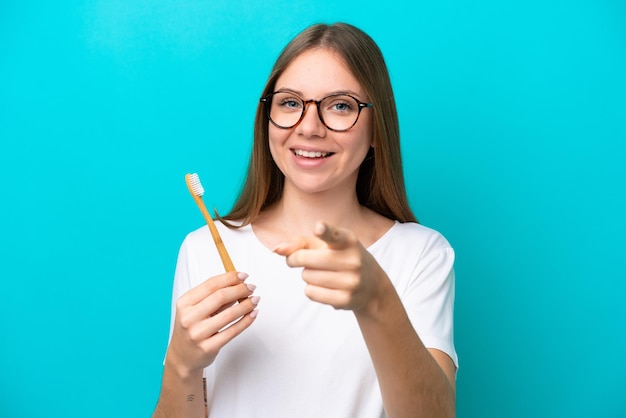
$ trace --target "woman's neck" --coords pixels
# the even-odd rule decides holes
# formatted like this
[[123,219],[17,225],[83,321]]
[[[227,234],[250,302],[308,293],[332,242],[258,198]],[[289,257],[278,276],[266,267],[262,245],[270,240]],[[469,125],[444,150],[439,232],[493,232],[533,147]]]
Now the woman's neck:
[[311,234],[316,223],[321,221],[354,231],[361,242],[367,246],[380,237],[394,222],[360,205],[356,194],[327,192],[310,194],[286,191],[281,199],[271,207],[262,212],[258,218],[253,222],[253,228],[257,236],[268,248],[272,248],[284,241],[295,236],[305,236]]
[[351,228],[356,224],[358,224],[363,215],[364,208],[359,204],[356,193],[352,195],[348,194],[318,193],[320,194],[285,194],[281,200],[276,204],[276,217],[284,223],[291,223],[293,228],[301,227],[310,232],[317,221],[323,221],[341,227]]

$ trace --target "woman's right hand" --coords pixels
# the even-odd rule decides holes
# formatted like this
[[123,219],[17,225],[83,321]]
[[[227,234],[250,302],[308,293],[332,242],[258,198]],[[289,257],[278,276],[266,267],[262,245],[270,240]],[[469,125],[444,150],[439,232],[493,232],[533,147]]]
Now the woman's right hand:
[[176,313],[172,336],[167,353],[165,363],[175,369],[180,377],[185,377],[198,372],[213,363],[221,348],[251,325],[257,314],[256,307],[260,298],[256,296],[251,296],[255,289],[254,285],[243,283],[248,276],[244,273],[230,272],[209,278],[204,282],[181,296],[176,303]]

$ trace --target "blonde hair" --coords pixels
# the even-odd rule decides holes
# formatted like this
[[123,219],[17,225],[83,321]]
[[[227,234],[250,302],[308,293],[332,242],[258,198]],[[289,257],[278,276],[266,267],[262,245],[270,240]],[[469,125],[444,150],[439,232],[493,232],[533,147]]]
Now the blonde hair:
[[[277,80],[292,61],[305,51],[317,48],[329,48],[343,58],[352,74],[360,84],[373,104],[373,146],[361,165],[358,176],[356,190],[360,204],[388,218],[402,222],[417,222],[408,202],[405,189],[401,158],[398,120],[394,97],[388,72],[382,53],[374,41],[364,31],[345,23],[337,23],[332,25],[318,24],[309,27],[294,38],[284,49],[278,58],[263,91],[262,98],[273,92]],[[241,227],[253,222],[262,210],[277,202],[282,196],[284,176],[273,161],[269,148],[268,126],[269,120],[263,102],[257,108],[254,129],[254,142],[245,183],[238,198],[231,211],[221,219],[228,221],[242,221]]]

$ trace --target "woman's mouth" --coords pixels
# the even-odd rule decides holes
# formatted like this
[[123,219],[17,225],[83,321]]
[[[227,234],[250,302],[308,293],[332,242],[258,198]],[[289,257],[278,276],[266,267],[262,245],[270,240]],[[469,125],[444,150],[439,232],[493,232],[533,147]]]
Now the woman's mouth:
[[313,151],[309,151],[303,150],[295,149],[291,151],[298,157],[311,158],[325,158],[330,156],[334,154],[335,153],[329,152]]

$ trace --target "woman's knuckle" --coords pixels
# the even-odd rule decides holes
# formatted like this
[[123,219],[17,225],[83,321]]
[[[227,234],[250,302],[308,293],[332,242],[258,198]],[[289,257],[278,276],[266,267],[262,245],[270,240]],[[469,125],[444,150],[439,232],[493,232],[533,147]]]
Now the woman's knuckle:
[[179,311],[179,312],[185,309],[186,305],[182,296],[181,298],[177,299],[176,304],[175,302],[176,310]]
[[195,343],[197,343],[201,341],[200,335],[199,331],[195,328],[191,328],[188,332],[190,340]]
[[291,267],[295,266],[297,261],[297,253],[294,253],[286,257],[286,264]]
[[351,271],[360,269],[362,265],[362,260],[360,254],[355,252],[350,252],[346,254],[345,253],[344,262],[348,270],[352,270]]
[[305,287],[304,291],[305,295],[306,296],[310,299],[312,299],[313,298],[315,293],[314,290],[313,286],[307,284]]
[[236,320],[240,315],[235,309],[230,309],[232,310],[225,311],[224,314],[224,318],[225,322],[230,323]]
[[227,299],[227,290],[223,288],[221,289],[220,289],[214,293],[215,302],[220,306],[224,305],[226,303]]
[[183,312],[180,316],[180,321],[179,319],[180,326],[184,329],[188,329],[191,327],[192,323],[190,316],[184,313]]

